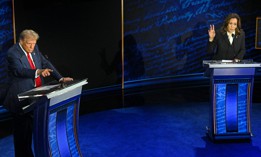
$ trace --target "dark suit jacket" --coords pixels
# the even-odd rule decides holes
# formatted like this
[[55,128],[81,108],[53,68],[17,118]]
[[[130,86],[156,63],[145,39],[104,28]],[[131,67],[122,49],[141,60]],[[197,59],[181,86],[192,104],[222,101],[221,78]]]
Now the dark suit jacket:
[[233,40],[233,44],[231,45],[228,38],[227,33],[224,33],[219,30],[219,31],[216,32],[216,35],[213,41],[214,42],[208,42],[208,53],[214,53],[213,60],[229,60],[238,59],[242,60],[244,56],[245,52],[245,34],[243,30],[239,30],[241,31],[241,34],[239,35],[235,35],[235,36]]
[[[28,101],[19,101],[18,98],[18,94],[34,88],[35,81],[35,74],[36,70],[31,69],[29,63],[25,54],[22,50],[18,43],[17,43],[10,48],[7,53],[8,71],[9,83],[9,87],[7,93],[7,95],[4,102],[4,107],[5,107],[10,111],[16,113],[18,113],[22,111],[22,106],[28,105]],[[39,50],[37,45],[36,44],[34,51],[33,50],[32,55],[36,68],[37,69],[43,69],[48,68],[54,70],[51,74],[56,80],[58,80],[63,77],[59,74],[59,73],[48,60],[44,58],[44,57]],[[43,85],[44,81],[43,78],[41,77],[42,83]]]

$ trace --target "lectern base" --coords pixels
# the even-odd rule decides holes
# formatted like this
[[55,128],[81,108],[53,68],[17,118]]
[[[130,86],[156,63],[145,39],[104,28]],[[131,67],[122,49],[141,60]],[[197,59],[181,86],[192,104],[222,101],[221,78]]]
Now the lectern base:
[[232,141],[230,142],[237,141],[247,141],[245,142],[251,141],[252,134],[250,133],[233,133],[217,134],[213,134],[209,129],[206,134],[208,138],[209,137],[212,141]]

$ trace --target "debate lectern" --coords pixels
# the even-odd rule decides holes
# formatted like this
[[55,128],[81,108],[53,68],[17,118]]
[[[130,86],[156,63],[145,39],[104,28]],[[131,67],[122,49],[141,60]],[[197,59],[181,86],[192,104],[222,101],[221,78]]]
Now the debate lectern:
[[36,157],[80,157],[82,156],[79,145],[78,140],[78,135],[77,135],[80,98],[82,90],[82,86],[88,83],[86,78],[83,80],[77,80],[62,84],[55,84],[42,86],[25,92],[18,95],[19,100],[30,99],[33,105],[29,105],[24,107],[24,111],[28,110],[33,108],[34,112],[34,128],[33,133],[34,153]]
[[207,128],[207,133],[210,138],[215,141],[220,140],[251,140],[252,133],[251,130],[251,113],[252,97],[254,81],[255,69],[261,66],[261,64],[254,62],[251,60],[243,60],[237,63],[229,60],[204,60],[202,65],[206,68],[205,75],[210,78],[210,92],[211,96],[210,101],[211,101],[210,106],[209,126]]

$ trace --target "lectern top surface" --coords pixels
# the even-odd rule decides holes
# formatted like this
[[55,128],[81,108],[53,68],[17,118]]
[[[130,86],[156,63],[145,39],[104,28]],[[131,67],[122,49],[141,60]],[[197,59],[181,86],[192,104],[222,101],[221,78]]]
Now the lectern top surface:
[[254,62],[253,60],[242,60],[239,62],[235,62],[232,60],[204,60],[203,62],[203,66],[208,66],[210,68],[234,68],[239,67],[243,68],[246,67],[244,68],[257,67],[261,67],[261,63]]
[[84,80],[76,80],[65,83],[52,82],[46,85],[36,88],[33,89],[20,94],[18,96],[19,99],[32,98],[40,97],[43,96],[47,96],[53,93],[58,91],[65,90],[69,89],[69,88],[77,85],[78,84],[82,86],[82,85],[87,84],[87,79],[82,79]]

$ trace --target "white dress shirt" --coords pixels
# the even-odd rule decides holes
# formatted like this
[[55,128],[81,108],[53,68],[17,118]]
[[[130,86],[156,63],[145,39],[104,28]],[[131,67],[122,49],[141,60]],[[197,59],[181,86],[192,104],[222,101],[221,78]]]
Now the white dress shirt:
[[232,45],[234,36],[235,36],[235,32],[230,33],[228,32],[227,31],[228,38],[229,40],[231,45]]

